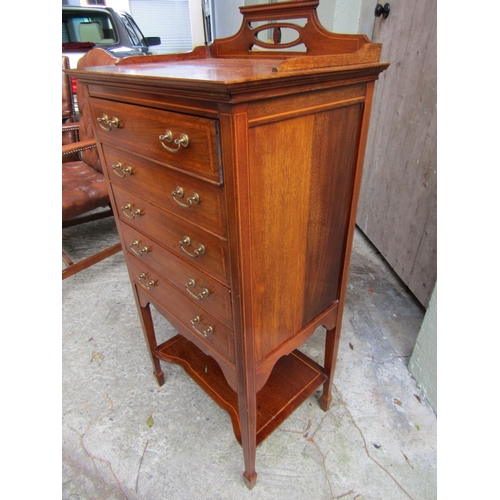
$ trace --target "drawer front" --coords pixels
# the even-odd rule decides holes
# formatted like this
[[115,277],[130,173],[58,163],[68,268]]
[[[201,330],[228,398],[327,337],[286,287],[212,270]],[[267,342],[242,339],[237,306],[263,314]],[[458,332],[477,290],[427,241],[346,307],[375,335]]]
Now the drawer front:
[[117,214],[119,219],[153,239],[185,261],[228,285],[228,254],[227,241],[197,226],[186,221],[147,201],[136,194],[115,185],[112,189],[117,207]]
[[128,254],[127,261],[133,283],[150,296],[152,300],[157,302],[185,326],[186,332],[181,332],[189,339],[193,337],[202,342],[212,350],[216,351],[230,362],[234,363],[234,336],[233,331],[217,318],[199,307],[199,305],[183,295],[158,274],[136,258]]
[[110,180],[114,183],[121,185],[173,213],[190,221],[205,227],[222,236],[226,236],[226,220],[224,192],[222,187],[218,187],[169,169],[159,164],[147,161],[118,149],[103,144],[105,163]]
[[228,288],[193,266],[179,258],[137,230],[122,223],[121,230],[127,250],[176,287],[182,293],[196,301],[201,307],[219,318],[231,327],[232,321],[231,301],[230,292]]
[[101,142],[119,146],[199,177],[208,179],[218,184],[222,184],[216,121],[210,119],[128,104],[120,103],[91,97],[92,118],[94,122],[97,138]]

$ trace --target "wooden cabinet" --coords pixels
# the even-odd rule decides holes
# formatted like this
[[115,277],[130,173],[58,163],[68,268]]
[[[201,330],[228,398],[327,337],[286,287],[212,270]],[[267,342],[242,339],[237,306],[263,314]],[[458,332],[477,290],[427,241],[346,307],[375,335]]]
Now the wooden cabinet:
[[[128,58],[113,66],[70,71],[88,90],[93,123],[137,305],[158,382],[164,384],[161,361],[180,364],[231,417],[235,435],[243,448],[245,481],[250,488],[255,484],[256,446],[323,383],[321,408],[328,409],[338,346],[355,218],[374,82],[387,65],[379,62],[380,48],[361,35],[335,35],[323,30],[316,18],[317,1],[273,4],[241,8],[244,19],[239,34],[186,54]],[[297,349],[322,324],[326,329],[324,367],[316,364]],[[150,310],[151,303],[180,334],[158,346]],[[295,44],[280,41],[290,29],[297,45],[305,45],[308,52],[284,51]],[[290,28],[296,19],[306,19],[304,27]]]

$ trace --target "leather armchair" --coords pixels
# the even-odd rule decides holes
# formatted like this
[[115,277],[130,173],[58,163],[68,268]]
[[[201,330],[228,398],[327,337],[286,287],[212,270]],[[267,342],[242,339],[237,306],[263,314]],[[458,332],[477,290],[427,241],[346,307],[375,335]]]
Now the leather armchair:
[[[62,224],[64,228],[108,217],[113,215],[110,202],[108,191],[91,126],[87,90],[85,86],[78,86],[77,93],[77,99],[80,116],[79,123],[70,123],[73,132],[78,132],[79,142],[63,142],[62,151],[63,159],[69,155],[78,154],[78,160],[62,161]],[[67,266],[62,272],[62,280],[114,254],[121,250],[121,245],[118,243],[76,263],[63,251],[63,260]],[[118,60],[102,49],[93,49],[80,59],[78,63],[78,68],[113,64]],[[64,76],[63,78],[63,120],[64,118]],[[69,125],[63,124],[63,134],[64,127]]]
[[[63,129],[62,134],[62,143],[63,145],[75,142],[78,140],[78,129],[76,112],[74,102],[74,96],[72,88],[71,79],[65,72],[64,70],[69,68],[69,57],[62,55],[62,125]],[[63,156],[63,161],[70,161],[79,160],[80,158],[78,153],[74,151],[74,153]]]

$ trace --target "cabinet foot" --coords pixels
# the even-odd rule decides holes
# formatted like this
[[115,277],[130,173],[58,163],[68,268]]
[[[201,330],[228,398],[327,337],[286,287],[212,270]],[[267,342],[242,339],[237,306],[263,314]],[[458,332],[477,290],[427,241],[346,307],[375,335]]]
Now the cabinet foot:
[[327,396],[326,396],[323,394],[320,399],[319,401],[320,407],[325,412],[329,410],[331,405],[332,397],[331,395]]
[[320,400],[320,406],[323,411],[328,411],[330,407],[332,399],[331,391],[332,389],[332,384],[336,363],[339,345],[340,327],[340,321],[337,321],[335,327],[326,331],[324,371],[327,378],[323,385],[323,391]]
[[255,472],[251,475],[247,475],[247,473],[245,471],[243,474],[243,478],[246,485],[249,489],[251,489],[255,486],[257,477],[257,473]]
[[156,370],[153,372],[155,377],[157,380],[159,386],[160,386],[164,385],[165,381],[164,371],[156,371]]

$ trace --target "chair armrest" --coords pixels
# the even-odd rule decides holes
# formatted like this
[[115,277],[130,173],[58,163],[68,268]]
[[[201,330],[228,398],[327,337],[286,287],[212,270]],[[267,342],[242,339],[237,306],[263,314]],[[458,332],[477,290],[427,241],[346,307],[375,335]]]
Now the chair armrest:
[[97,144],[95,140],[91,138],[91,140],[82,141],[68,144],[62,146],[62,155],[67,155],[75,152],[79,152],[90,149],[95,148]]

